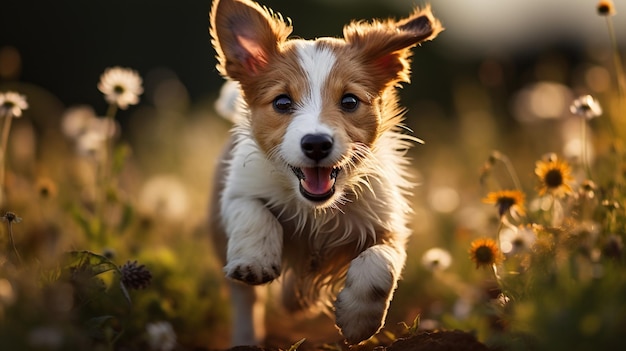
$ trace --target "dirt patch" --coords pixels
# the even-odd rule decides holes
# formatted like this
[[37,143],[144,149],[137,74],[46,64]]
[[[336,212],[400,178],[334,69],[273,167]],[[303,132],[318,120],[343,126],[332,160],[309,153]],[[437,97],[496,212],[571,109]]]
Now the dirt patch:
[[[497,351],[488,347],[476,339],[472,334],[457,330],[439,331],[431,332],[423,331],[409,337],[399,338],[387,346],[377,346],[372,351]],[[238,346],[225,351],[281,351],[281,349],[275,348],[265,348],[253,346]],[[330,350],[326,347],[320,347],[316,350]],[[361,348],[357,346],[349,350],[360,350]],[[305,349],[311,349],[310,346]]]
[[427,332],[422,332],[410,337],[399,339],[394,342],[388,347],[384,347],[379,350],[394,351],[488,351],[492,350],[479,341],[471,334],[456,330],[451,331]]

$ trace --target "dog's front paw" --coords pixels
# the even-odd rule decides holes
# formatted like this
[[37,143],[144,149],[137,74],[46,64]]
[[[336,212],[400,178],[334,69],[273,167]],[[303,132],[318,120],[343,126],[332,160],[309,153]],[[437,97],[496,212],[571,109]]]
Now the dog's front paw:
[[230,260],[224,268],[227,277],[232,279],[241,281],[248,284],[254,285],[258,285],[270,282],[277,278],[280,274],[281,270],[280,265],[280,261],[270,262],[266,259],[262,260],[250,258],[241,258]]
[[340,292],[335,303],[336,323],[345,339],[350,344],[356,344],[368,339],[379,331],[383,325],[389,303],[389,299],[391,293],[390,289],[381,287],[379,288],[370,287],[370,289],[361,290],[358,288],[346,287]]
[[337,326],[348,343],[355,344],[368,339],[379,331],[383,326],[393,291],[395,287],[395,281],[391,272],[373,263],[370,259],[373,255],[363,255],[353,261],[346,278],[346,283],[343,289],[339,294],[335,303],[335,314]]

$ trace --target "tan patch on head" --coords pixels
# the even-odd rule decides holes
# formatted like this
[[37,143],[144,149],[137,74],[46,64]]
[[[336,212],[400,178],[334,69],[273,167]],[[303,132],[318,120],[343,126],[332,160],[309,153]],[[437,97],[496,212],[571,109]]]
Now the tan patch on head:
[[274,107],[274,100],[281,95],[286,95],[292,98],[295,107],[296,102],[301,100],[307,88],[307,82],[298,61],[295,48],[290,41],[283,45],[280,52],[274,59],[269,67],[250,84],[242,84],[246,100],[251,110],[251,126],[254,137],[263,151],[270,155],[277,148],[282,141],[287,128],[292,118],[292,114],[277,112]]
[[[380,121],[380,117],[378,111],[376,111],[376,99],[372,99],[373,95],[371,90],[354,80],[352,76],[354,72],[343,68],[345,60],[339,59],[336,67],[332,70],[323,93],[324,105],[321,118],[322,122],[332,127],[337,134],[346,142],[353,143],[359,143],[371,146],[376,138]],[[349,94],[354,95],[359,101],[358,107],[353,111],[346,111],[341,108],[341,104],[342,98]]]

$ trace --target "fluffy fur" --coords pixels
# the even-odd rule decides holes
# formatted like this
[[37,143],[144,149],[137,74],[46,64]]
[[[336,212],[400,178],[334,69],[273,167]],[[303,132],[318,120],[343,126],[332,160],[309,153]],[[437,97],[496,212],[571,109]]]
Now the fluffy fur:
[[396,89],[400,83],[409,81],[409,59],[412,47],[437,35],[443,29],[428,8],[415,10],[407,19],[350,23],[345,27],[343,38],[289,39],[292,28],[281,16],[249,0],[215,0],[210,15],[212,42],[217,52],[219,73],[237,84],[241,97],[234,118],[236,122],[232,139],[217,170],[211,223],[217,249],[225,264],[224,271],[229,279],[233,304],[233,345],[260,343],[264,335],[262,291],[257,287],[282,276],[283,302],[292,312],[323,306],[334,312],[338,328],[349,343],[358,343],[374,335],[381,327],[406,259],[405,245],[410,234],[407,224],[407,214],[410,210],[406,197],[411,184],[407,179],[405,152],[416,139],[402,132],[402,110],[398,105]]

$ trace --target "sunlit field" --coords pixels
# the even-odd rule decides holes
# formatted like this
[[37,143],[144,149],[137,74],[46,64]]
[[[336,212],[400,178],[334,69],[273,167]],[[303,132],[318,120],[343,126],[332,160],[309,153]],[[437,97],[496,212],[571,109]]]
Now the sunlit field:
[[[408,247],[408,260],[382,332],[355,349],[383,349],[398,340],[423,333],[456,330],[468,333],[492,350],[603,350],[621,347],[626,329],[626,259],[623,246],[626,234],[626,81],[623,53],[626,34],[617,24],[625,22],[626,1],[578,1],[565,3],[582,17],[568,17],[583,33],[588,26],[601,29],[593,41],[566,40],[515,49],[453,50],[457,13],[441,11],[445,30],[439,38],[414,49],[412,84],[401,89],[402,105],[407,107],[406,124],[412,134],[426,142],[410,150],[415,187],[411,197],[414,234]],[[169,67],[153,57],[137,60],[112,46],[108,56],[93,58],[87,51],[85,61],[103,63],[96,70],[86,69],[59,84],[60,78],[38,80],[35,67],[46,57],[30,57],[38,42],[23,40],[13,25],[0,26],[0,330],[0,350],[216,350],[229,348],[230,307],[220,263],[213,252],[207,223],[214,169],[232,124],[216,108],[221,86],[207,32],[209,0],[193,20],[202,33],[194,44],[206,52],[191,78],[185,66]],[[270,286],[268,320],[269,347],[285,350],[347,350],[330,316],[292,322],[272,299],[276,293]],[[407,14],[411,6],[368,1],[355,16],[353,5],[308,0],[301,5],[336,11],[336,34],[321,31],[323,35],[340,35],[341,24],[351,19]],[[303,9],[282,0],[262,3],[293,18],[295,35],[312,37],[321,33]],[[435,15],[440,4],[432,0]]]

